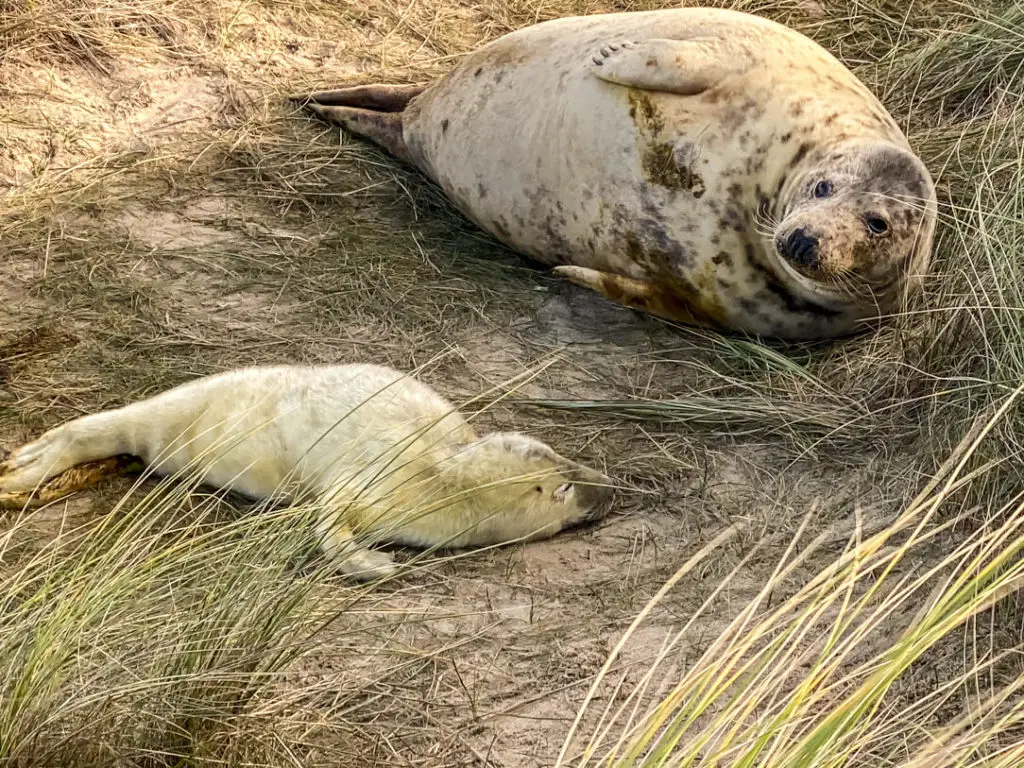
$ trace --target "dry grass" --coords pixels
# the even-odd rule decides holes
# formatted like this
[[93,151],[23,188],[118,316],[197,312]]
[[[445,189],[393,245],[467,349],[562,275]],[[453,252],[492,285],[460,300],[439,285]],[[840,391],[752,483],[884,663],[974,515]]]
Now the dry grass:
[[[630,484],[620,515],[589,535],[437,565],[403,582],[366,594],[296,565],[305,542],[280,515],[242,515],[201,493],[128,494],[125,483],[30,518],[7,521],[0,564],[1,753],[14,765],[552,765],[584,697],[624,630],[683,561],[695,565],[656,603],[604,677],[577,733],[611,764],[700,764],[714,734],[726,765],[805,765],[804,745],[885,654],[914,646],[869,706],[878,734],[831,741],[833,766],[853,755],[865,765],[985,765],[968,747],[976,743],[1011,744],[987,765],[1015,765],[1022,612],[1014,596],[995,603],[979,596],[1014,591],[1017,564],[981,584],[960,618],[922,641],[905,622],[890,635],[849,607],[924,617],[952,572],[978,579],[982,564],[1016,552],[1022,415],[1015,400],[967,454],[958,454],[970,425],[987,418],[1024,381],[1024,163],[1021,116],[1024,6],[1019,2],[750,0],[731,4],[794,24],[836,52],[882,95],[940,180],[943,220],[936,273],[913,311],[856,340],[780,348],[680,329],[609,307],[546,277],[464,221],[427,182],[379,153],[291,112],[282,96],[343,81],[426,81],[480,42],[525,24],[574,13],[665,7],[669,3],[559,0],[275,2],[271,0],[7,0],[0,8],[0,432],[6,444],[81,412],[117,405],[200,374],[249,363],[372,360],[408,369],[430,361],[423,377],[454,399],[478,394],[554,354],[558,361],[484,420],[529,431]],[[767,694],[803,679],[808,647],[772,644],[777,632],[828,616],[859,641],[827,661],[835,675],[801,700]],[[767,647],[779,668],[678,716],[702,682]],[[794,728],[742,764],[734,751],[758,734],[755,712],[799,712]],[[928,528],[895,529],[923,514],[921,488],[953,454],[966,458],[960,477],[928,511]],[[749,704],[743,737],[725,738],[716,713]],[[812,611],[803,590],[820,573],[839,575]],[[779,564],[795,534],[824,537],[817,548]],[[645,739],[668,725],[677,749],[645,752]],[[870,581],[898,555],[889,590]],[[712,551],[701,548],[732,524],[732,538]],[[894,545],[863,554],[875,535]],[[646,706],[672,694],[657,718]]]

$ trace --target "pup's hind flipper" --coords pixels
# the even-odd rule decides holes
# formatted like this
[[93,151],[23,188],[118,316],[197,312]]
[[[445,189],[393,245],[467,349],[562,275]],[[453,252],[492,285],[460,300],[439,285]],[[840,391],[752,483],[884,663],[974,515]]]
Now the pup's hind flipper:
[[[110,477],[141,471],[145,465],[137,456],[119,455],[75,466],[50,479],[35,489],[19,491],[0,492],[0,510],[24,510],[37,508],[66,497],[78,491],[97,484]],[[0,465],[1,472],[5,465]]]
[[[32,492],[69,469],[135,452],[130,436],[134,410],[123,408],[81,417],[65,423],[46,432],[35,440],[22,446],[11,453],[0,464],[0,493]],[[70,476],[66,483],[67,487],[87,480],[94,475],[91,471]],[[107,472],[100,468],[100,477]],[[58,482],[58,488],[65,485]]]

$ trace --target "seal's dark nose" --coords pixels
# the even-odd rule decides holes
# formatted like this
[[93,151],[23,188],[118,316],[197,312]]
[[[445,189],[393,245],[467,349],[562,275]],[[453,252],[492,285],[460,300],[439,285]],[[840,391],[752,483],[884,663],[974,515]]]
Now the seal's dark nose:
[[812,267],[817,267],[819,262],[818,246],[819,242],[817,238],[806,233],[804,229],[798,228],[792,232],[786,241],[785,246],[786,253],[793,262],[801,266]]

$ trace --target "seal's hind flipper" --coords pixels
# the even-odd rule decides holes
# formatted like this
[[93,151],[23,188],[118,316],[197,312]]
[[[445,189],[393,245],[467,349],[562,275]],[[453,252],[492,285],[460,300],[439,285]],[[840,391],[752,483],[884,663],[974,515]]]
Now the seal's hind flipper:
[[592,57],[591,70],[597,77],[608,82],[644,90],[659,91],[684,95],[697,95],[714,87],[728,76],[742,73],[750,65],[750,57],[742,47],[723,39],[710,37],[687,40],[653,39],[642,41],[613,42],[599,48]]
[[375,84],[356,86],[313,93],[308,95],[290,97],[291,101],[301,104],[317,104],[323,106],[334,106],[347,107],[384,112],[401,112],[413,98],[422,93],[426,86],[422,85],[391,85]]
[[720,328],[719,323],[705,311],[693,306],[661,285],[616,274],[575,266],[558,266],[552,271],[556,274],[567,278],[572,282],[601,294],[614,302],[675,322],[707,328]]
[[352,133],[372,141],[397,158],[412,163],[403,136],[401,112],[384,112],[341,106],[327,106],[311,103],[306,107],[326,122],[340,125]]
[[145,465],[139,457],[125,455],[119,455],[112,457],[77,465],[52,478],[36,489],[29,491],[0,492],[0,510],[22,510],[36,508],[68,496],[75,492],[97,484],[108,477],[141,471]]

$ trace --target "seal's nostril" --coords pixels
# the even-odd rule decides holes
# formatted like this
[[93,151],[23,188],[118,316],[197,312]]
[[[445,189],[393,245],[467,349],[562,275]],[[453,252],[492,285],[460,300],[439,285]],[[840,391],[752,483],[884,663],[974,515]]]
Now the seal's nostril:
[[792,261],[803,266],[817,267],[818,261],[818,239],[806,233],[804,229],[798,228],[791,233],[786,242],[786,251]]
[[788,238],[786,242],[788,252],[792,253],[795,249],[797,244],[802,237],[804,233],[803,229],[795,229]]

